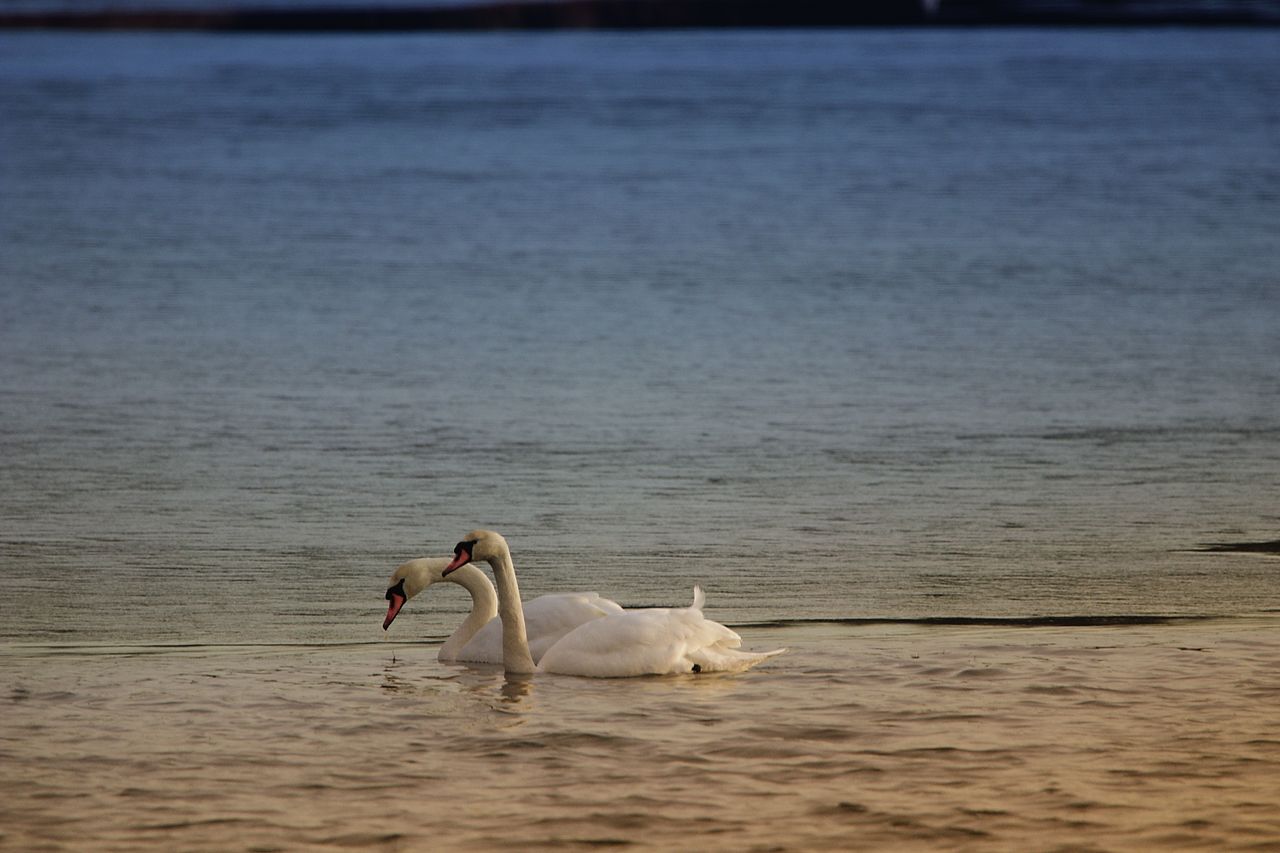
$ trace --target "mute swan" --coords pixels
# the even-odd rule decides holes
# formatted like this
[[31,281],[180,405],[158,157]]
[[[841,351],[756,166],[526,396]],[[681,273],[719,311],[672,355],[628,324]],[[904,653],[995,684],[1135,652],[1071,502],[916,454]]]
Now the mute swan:
[[[501,623],[496,617],[498,610],[498,598],[493,585],[482,571],[474,565],[462,565],[446,577],[443,572],[451,558],[420,558],[406,562],[397,568],[389,580],[387,593],[388,609],[383,628],[387,629],[406,602],[433,584],[446,580],[462,585],[472,596],[472,611],[441,647],[437,659],[446,662],[457,661],[491,663],[503,663]],[[592,592],[543,595],[532,600],[523,607],[529,634],[529,646],[535,661],[552,645],[571,630],[588,621],[622,611],[621,606]]]
[[530,650],[513,562],[506,540],[494,531],[475,530],[456,546],[454,559],[442,570],[447,578],[473,561],[487,561],[494,571],[501,624],[504,668],[511,674],[542,672],[597,677],[614,677],[711,671],[741,671],[785,650],[756,653],[738,651],[742,639],[729,628],[705,618],[701,611],[704,599],[701,589],[695,586],[693,603],[689,608],[623,610],[579,625],[545,650],[536,666]]

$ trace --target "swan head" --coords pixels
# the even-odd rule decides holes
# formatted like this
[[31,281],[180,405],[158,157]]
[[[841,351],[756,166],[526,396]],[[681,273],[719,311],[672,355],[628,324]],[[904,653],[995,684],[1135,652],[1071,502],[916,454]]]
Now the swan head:
[[455,546],[453,558],[443,570],[443,575],[446,576],[468,562],[488,562],[510,553],[505,538],[491,530],[478,529],[470,532]]
[[405,562],[397,567],[389,580],[386,595],[388,610],[383,625],[384,630],[388,629],[405,603],[433,584],[444,580],[444,571],[450,562],[450,558],[420,558]]

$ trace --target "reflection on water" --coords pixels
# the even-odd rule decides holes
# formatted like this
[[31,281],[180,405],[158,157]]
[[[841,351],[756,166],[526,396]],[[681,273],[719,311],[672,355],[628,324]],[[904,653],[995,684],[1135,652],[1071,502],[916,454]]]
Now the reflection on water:
[[869,849],[1028,850],[1070,843],[1073,848],[1247,850],[1280,842],[1280,746],[1273,731],[1280,692],[1280,626],[1271,619],[1154,625],[1031,628],[812,625],[748,631],[746,641],[793,647],[791,653],[744,674],[599,680],[558,676],[506,677],[498,667],[445,666],[434,661],[435,645],[389,651],[380,645],[150,655],[55,655],[19,669],[0,718],[0,747],[7,770],[0,782],[0,825],[13,848],[82,849],[87,837],[103,848],[284,849],[315,847],[438,849],[551,849],[606,845],[664,849],[845,849],[852,838]]
[[500,689],[503,704],[519,707],[525,698],[531,696],[534,685],[533,676],[527,675],[505,674]]
[[397,663],[393,658],[392,662],[384,668],[383,682],[382,687],[387,690],[394,691],[399,691],[404,689],[408,686],[402,678],[396,674]]
[[[1280,605],[1270,565],[1188,550],[1202,543],[1274,540],[1280,360],[1275,126],[1280,125],[1280,68],[1274,31],[868,31],[253,38],[107,34],[0,33],[0,229],[0,459],[0,638],[28,642],[329,642],[373,637],[383,579],[404,558],[448,552],[460,533],[485,523],[509,535],[526,594],[593,588],[629,606],[682,604],[701,582],[713,617],[727,624],[807,617],[1237,614]],[[465,603],[442,592],[393,629],[396,637],[447,636]]]
[[[1273,31],[881,31],[254,38],[0,33],[0,461],[0,846],[18,849],[548,849],[602,846],[690,849],[866,849],[1242,848],[1280,845],[1274,493],[1280,466],[1276,127],[1280,127],[1280,65]],[[439,665],[435,647],[470,604],[457,588],[417,598],[382,643],[383,580],[406,557],[447,553],[460,533],[483,523],[510,535],[525,594],[593,588],[629,606],[682,604],[701,582],[712,619],[742,625],[747,647],[792,649],[747,674],[598,681]],[[1243,542],[1247,555],[1187,550]]]

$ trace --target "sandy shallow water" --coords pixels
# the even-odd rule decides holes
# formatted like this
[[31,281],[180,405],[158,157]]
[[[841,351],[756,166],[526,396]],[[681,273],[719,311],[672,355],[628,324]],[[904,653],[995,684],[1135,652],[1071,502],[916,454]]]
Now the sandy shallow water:
[[748,646],[788,645],[792,652],[744,675],[595,680],[553,676],[513,682],[494,669],[440,665],[432,645],[392,644],[274,647],[8,647],[1,658],[8,686],[0,732],[0,844],[14,850],[588,849],[592,848],[758,850],[859,849],[1001,850],[1280,849],[1280,639],[1275,620],[1262,618],[1131,626],[1026,628],[811,625],[745,631]]

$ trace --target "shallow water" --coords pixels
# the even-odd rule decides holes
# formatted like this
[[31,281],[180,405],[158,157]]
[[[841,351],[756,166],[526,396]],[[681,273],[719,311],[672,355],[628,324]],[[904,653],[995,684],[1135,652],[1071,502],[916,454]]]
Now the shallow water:
[[510,682],[494,669],[437,665],[429,648],[410,645],[53,649],[30,653],[40,662],[12,681],[5,702],[0,818],[5,846],[19,849],[136,849],[155,845],[192,850],[590,848],[761,850],[854,849],[986,850],[1269,849],[1280,841],[1280,742],[1275,737],[1280,694],[1280,625],[1271,619],[1081,629],[800,626],[746,632],[749,646],[790,645],[790,654],[742,675],[600,680],[550,676]]
[[[24,848],[494,847],[518,837],[521,844],[709,848],[1226,849],[1276,845],[1275,663],[1280,592],[1275,555],[1200,550],[1205,543],[1275,541],[1280,460],[1280,164],[1280,33],[1176,30],[319,37],[0,33],[0,703],[0,845]],[[701,582],[709,616],[741,628],[750,646],[792,651],[743,676],[603,682],[547,677],[510,685],[496,672],[438,666],[433,654],[467,606],[452,586],[413,600],[381,643],[384,580],[402,559],[442,553],[478,524],[509,536],[525,594],[594,588],[628,606],[684,604]]]

